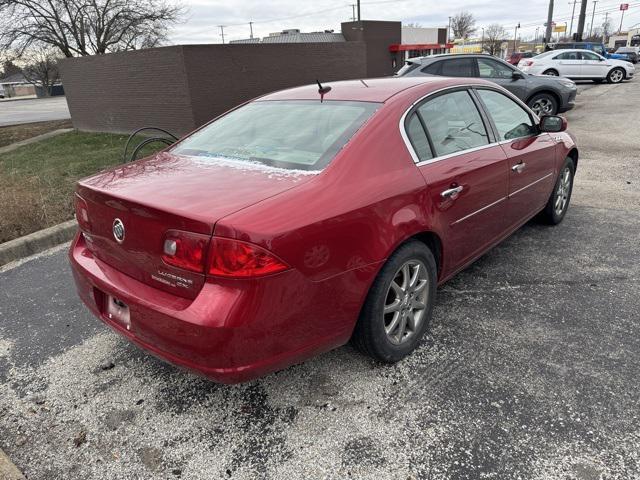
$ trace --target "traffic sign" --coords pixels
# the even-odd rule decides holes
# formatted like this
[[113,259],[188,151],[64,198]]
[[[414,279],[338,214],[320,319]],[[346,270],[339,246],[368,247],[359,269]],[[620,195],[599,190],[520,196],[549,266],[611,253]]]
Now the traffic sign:
[[629,4],[627,3],[625,3],[620,5],[620,9],[621,11],[625,11],[629,9]]

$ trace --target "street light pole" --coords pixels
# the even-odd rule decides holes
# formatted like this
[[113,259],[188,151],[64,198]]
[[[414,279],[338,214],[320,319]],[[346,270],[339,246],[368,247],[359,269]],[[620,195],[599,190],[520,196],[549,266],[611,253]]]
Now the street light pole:
[[520,23],[519,22],[515,28],[514,41],[513,53],[517,52],[516,51],[517,33],[517,32],[520,27]]
[[589,37],[593,36],[592,35],[592,33],[594,22],[595,13],[596,5],[597,4],[599,0],[594,0],[593,3],[593,7],[592,18],[589,33]]
[[546,26],[545,40],[544,43],[546,44],[550,43],[551,39],[552,31],[553,16],[554,4],[554,0],[549,0],[549,4],[548,15]]
[[483,26],[482,31],[481,48],[481,53],[484,52],[484,33],[485,29]]
[[585,22],[587,2],[587,0],[583,0],[581,4],[580,13],[579,15],[578,26],[576,34],[576,41],[580,42],[583,38]]
[[575,11],[577,0],[574,0],[573,3],[572,15],[571,20],[569,33],[569,37],[571,38],[573,26]]
[[357,0],[357,20],[360,21],[361,19],[361,15],[360,0]]

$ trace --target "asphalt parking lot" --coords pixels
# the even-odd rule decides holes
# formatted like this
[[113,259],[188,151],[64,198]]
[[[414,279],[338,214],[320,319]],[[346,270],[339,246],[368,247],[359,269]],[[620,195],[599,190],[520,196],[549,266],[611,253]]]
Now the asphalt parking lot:
[[577,108],[566,116],[582,150],[571,207],[563,224],[553,228],[531,222],[440,289],[431,332],[415,354],[395,366],[380,366],[347,346],[254,382],[236,386],[216,385],[169,366],[136,349],[93,318],[76,298],[63,248],[0,272],[0,446],[30,479],[228,478],[239,479],[357,478],[378,479],[640,479],[640,171],[638,167],[640,82],[617,85],[582,86]]
[[0,102],[0,126],[4,126],[46,121],[70,119],[70,115],[66,99],[64,96],[57,97],[36,99],[13,100]]

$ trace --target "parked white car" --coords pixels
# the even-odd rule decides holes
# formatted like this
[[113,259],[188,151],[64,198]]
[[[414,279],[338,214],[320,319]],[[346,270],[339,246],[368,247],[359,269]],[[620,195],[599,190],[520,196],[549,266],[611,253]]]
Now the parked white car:
[[592,80],[598,82],[607,81],[611,83],[619,83],[626,79],[632,79],[635,73],[635,66],[628,61],[608,59],[590,50],[576,49],[565,49],[546,52],[529,59],[524,59],[519,62],[518,68],[525,72],[536,75],[546,75],[561,76],[576,79]]

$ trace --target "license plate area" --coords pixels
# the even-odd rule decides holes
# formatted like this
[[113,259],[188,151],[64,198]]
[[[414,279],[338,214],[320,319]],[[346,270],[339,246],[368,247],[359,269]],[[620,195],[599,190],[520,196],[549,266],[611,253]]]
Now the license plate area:
[[109,320],[119,324],[129,330],[131,329],[130,311],[128,306],[124,302],[117,298],[107,294],[106,299],[105,315]]

